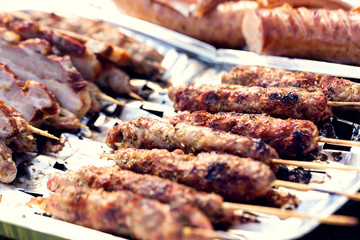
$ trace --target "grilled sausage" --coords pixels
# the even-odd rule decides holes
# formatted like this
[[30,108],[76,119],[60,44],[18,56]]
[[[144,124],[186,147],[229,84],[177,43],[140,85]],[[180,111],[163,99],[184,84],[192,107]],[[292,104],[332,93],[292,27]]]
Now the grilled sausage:
[[261,66],[236,66],[230,71],[222,76],[222,83],[229,84],[237,84],[247,86],[276,87],[297,87],[304,88],[310,91],[319,89],[320,90],[333,101],[352,102],[360,102],[360,84],[344,79],[340,79],[332,76],[302,72],[295,72]]
[[331,109],[328,105],[328,98],[320,91],[310,92],[304,89],[298,88],[274,88],[251,87],[235,85],[222,84],[220,85],[203,85],[196,87],[193,85],[188,85],[173,87],[169,89],[169,98],[174,101],[174,108],[178,111],[192,111],[204,110],[212,113],[221,112],[227,112],[262,113],[266,113],[274,117],[302,119],[309,120],[316,122],[330,118],[332,115]]
[[265,142],[275,149],[281,156],[302,157],[307,153],[315,149],[318,145],[317,136],[318,138],[318,130],[315,124],[310,121],[290,119],[285,120],[264,115],[233,113],[219,113],[213,114],[203,111],[197,111],[192,113],[188,112],[181,113],[173,117],[169,117],[170,122],[175,125],[180,122],[188,123],[197,126],[202,126],[209,127],[215,130],[219,130],[229,132],[235,134],[257,138],[261,138]]
[[196,191],[192,188],[155,176],[144,174],[138,174],[130,171],[124,170],[117,166],[105,167],[85,166],[76,171],[69,170],[64,173],[56,173],[50,174],[47,184],[49,190],[54,191],[62,186],[73,186],[95,188],[97,189],[102,188],[106,191],[111,191],[128,190],[144,197],[157,200],[161,202],[176,206],[189,205],[199,208],[211,221],[215,226],[228,227],[239,221],[243,221],[242,216],[231,211],[222,209],[223,198],[215,193],[208,193]]
[[[106,192],[101,189],[93,189],[68,186],[57,189],[55,193],[45,199],[40,198],[32,200],[29,205],[38,205],[49,213],[58,218],[63,220],[102,231],[123,235],[131,236],[137,239],[159,240],[172,239],[192,239],[194,235],[184,235],[183,231],[185,227],[197,228],[207,230],[212,230],[212,226],[206,217],[196,209],[189,206],[183,206],[181,209],[164,204],[154,200],[144,198],[129,191]],[[200,236],[199,239],[207,239]]]
[[275,176],[267,164],[247,158],[240,158],[236,156],[227,154],[209,153],[201,153],[196,156],[183,154],[181,151],[170,152],[164,149],[157,149],[149,150],[128,148],[115,151],[115,161],[121,168],[140,173],[151,174],[187,185],[201,191],[214,192],[231,201],[250,201],[263,196],[271,189],[270,183],[275,180]]
[[166,149],[170,151],[177,149],[181,149],[188,153],[193,153],[217,151],[237,155],[241,157],[249,157],[258,160],[265,161],[272,158],[276,158],[279,156],[274,149],[270,147],[261,140],[237,135],[219,131],[215,131],[206,127],[194,126],[184,123],[179,123],[175,126],[169,123],[149,118],[140,118],[128,122],[124,121],[119,123],[113,128],[108,131],[108,135],[106,141],[109,147],[118,148],[131,147],[145,149],[151,149],[155,148]]
[[115,2],[122,12],[130,16],[154,23],[181,33],[185,34],[216,46],[223,47],[242,48],[245,43],[241,29],[241,25],[244,14],[249,10],[257,8],[257,3],[253,1],[231,1],[220,4],[214,9],[202,17],[190,16],[184,15],[172,7],[170,3],[164,5],[164,1],[159,2],[154,0],[116,0]]
[[294,9],[288,6],[285,6],[280,8],[255,10],[250,11],[244,16],[242,29],[249,50],[260,54],[293,57],[322,60],[347,64],[360,65],[360,47],[358,43],[360,39],[360,16],[358,12],[349,12],[342,10],[309,9],[301,8]]

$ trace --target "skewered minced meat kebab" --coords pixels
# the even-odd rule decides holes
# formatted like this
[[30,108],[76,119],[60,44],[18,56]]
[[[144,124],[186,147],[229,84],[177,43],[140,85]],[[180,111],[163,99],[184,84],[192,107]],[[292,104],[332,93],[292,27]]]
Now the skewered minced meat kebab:
[[69,110],[75,114],[81,119],[90,108],[91,100],[87,88],[87,82],[83,79],[81,75],[72,64],[69,56],[60,57],[52,54],[50,43],[42,39],[31,39],[20,42],[16,36],[17,34],[2,28],[1,27],[0,42],[0,61],[6,63],[9,67],[19,78],[19,80],[25,81],[31,79],[43,84],[55,95],[61,106]]
[[23,116],[26,121],[31,122],[41,121],[50,117],[56,116],[60,112],[59,106],[54,95],[43,85],[35,81],[29,80],[25,82],[17,80],[17,76],[12,72],[6,64],[0,62],[0,98],[5,101],[8,106],[13,107]]
[[272,9],[261,9],[251,10],[246,13],[243,19],[242,26],[242,31],[249,50],[260,54],[303,58],[321,60],[341,63],[346,64],[360,65],[360,48],[358,43],[360,38],[360,20],[358,11],[345,11],[341,9],[336,10],[297,8],[293,8],[287,5],[281,7]]
[[249,157],[258,160],[265,161],[272,158],[278,158],[276,151],[261,140],[228,133],[221,131],[216,131],[206,127],[194,126],[184,123],[179,123],[175,125],[154,119],[141,117],[130,121],[121,121],[111,129],[109,129],[106,143],[111,147],[115,149],[125,147],[130,147],[148,149],[158,148],[161,149],[166,149],[170,151],[177,149],[181,149],[188,153],[193,153],[217,151],[237,155],[241,157]]
[[236,85],[223,84],[219,85],[205,85],[195,86],[190,84],[179,86],[169,88],[169,98],[174,101],[174,109],[177,111],[184,111],[186,110],[191,112],[201,110],[207,111],[212,113],[221,112],[265,113],[275,117],[301,119],[317,122],[328,119],[333,115],[331,109],[328,105],[328,98],[320,91],[316,91],[310,92],[304,89],[298,88],[278,88],[274,87],[264,88],[256,86],[252,87]]
[[130,236],[136,239],[161,240],[165,240],[170,239],[174,240],[197,239],[208,239],[205,237],[183,233],[186,227],[199,230],[211,230],[213,229],[208,219],[197,209],[187,205],[181,206],[180,208],[142,197],[129,191],[119,191],[107,192],[102,189],[93,189],[69,186],[58,188],[55,193],[46,198],[41,198],[33,199],[27,204],[31,206],[38,206],[55,217],[69,222],[103,231],[120,235],[125,235]]
[[16,166],[12,158],[12,148],[19,152],[23,152],[27,151],[31,152],[35,152],[37,148],[34,137],[28,131],[28,124],[22,116],[14,108],[8,107],[1,99],[0,101],[0,165],[0,182],[9,183],[15,179],[17,171]]
[[43,25],[70,31],[96,39],[108,42],[126,50],[130,53],[130,58],[127,65],[134,72],[145,75],[149,77],[160,78],[163,74],[165,70],[161,65],[161,61],[163,60],[163,56],[155,49],[145,44],[143,44],[128,36],[123,33],[116,27],[101,21],[92,20],[84,18],[72,16],[67,18],[56,15],[52,13],[48,13],[37,11],[27,11],[29,18]]
[[97,189],[102,188],[106,191],[128,190],[147,198],[154,199],[167,204],[179,206],[186,204],[199,208],[211,221],[214,225],[222,228],[226,228],[237,223],[247,220],[240,215],[222,208],[223,199],[219,195],[212,193],[199,192],[189,187],[155,176],[144,174],[139,174],[125,170],[121,170],[120,166],[105,167],[85,166],[76,171],[69,170],[64,173],[56,173],[50,174],[47,184],[49,190],[54,191],[62,186],[71,186],[95,188]]
[[360,84],[344,79],[340,79],[329,75],[317,74],[302,72],[295,72],[267,67],[261,66],[237,66],[222,76],[222,83],[229,84],[237,84],[247,86],[276,87],[298,87],[307,89],[311,91],[319,89],[320,90],[333,101],[350,102],[360,102]]
[[130,170],[139,173],[155,175],[164,178],[181,183],[201,191],[214,192],[231,201],[250,201],[265,196],[267,192],[271,189],[270,184],[276,177],[268,165],[259,161],[255,161],[249,158],[241,158],[234,155],[217,153],[213,152],[207,153],[208,152],[199,153],[197,156],[185,154],[179,150],[173,152],[163,149],[154,149],[150,150],[130,148],[124,148],[115,151],[114,161],[123,169]]
[[180,122],[184,122],[196,126],[203,126],[218,130],[224,131],[239,135],[262,139],[266,143],[275,149],[281,156],[298,157],[302,157],[307,153],[317,148],[318,144],[317,138],[319,137],[316,125],[310,121],[305,120],[287,119],[274,118],[269,116],[257,114],[246,114],[230,112],[224,112],[213,114],[203,111],[198,111],[194,112],[182,112],[175,116],[166,118],[174,125]]

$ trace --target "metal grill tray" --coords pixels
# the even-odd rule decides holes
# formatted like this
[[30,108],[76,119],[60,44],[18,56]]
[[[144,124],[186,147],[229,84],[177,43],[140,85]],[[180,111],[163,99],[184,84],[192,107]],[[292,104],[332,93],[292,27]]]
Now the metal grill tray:
[[[21,157],[30,164],[19,164],[22,173],[17,180],[17,184],[0,184],[0,193],[2,197],[0,205],[0,234],[10,238],[23,239],[124,239],[122,238],[61,221],[43,215],[42,210],[29,208],[24,205],[33,196],[46,196],[51,193],[46,189],[47,177],[49,173],[67,169],[76,170],[82,166],[91,164],[97,166],[112,165],[113,162],[98,158],[98,154],[110,150],[104,143],[107,129],[111,127],[119,120],[129,120],[142,116],[157,118],[174,114],[172,103],[167,96],[167,90],[158,83],[145,80],[134,80],[133,83],[139,87],[147,87],[150,91],[146,103],[127,100],[126,106],[122,108],[112,105],[107,105],[104,109],[104,113],[83,119],[84,124],[92,122],[97,131],[91,133],[84,131],[81,138],[71,134],[63,134],[68,139],[65,147],[58,155],[50,156],[43,156],[25,155]],[[172,31],[132,18],[120,15],[110,1],[104,1],[100,7],[98,2],[80,1],[73,3],[69,1],[54,2],[44,1],[20,1],[0,2],[0,7],[5,11],[18,10],[38,10],[54,12],[60,15],[74,14],[93,19],[100,19],[119,26],[124,32],[142,42],[154,47],[165,56],[162,64],[167,70],[162,77],[172,85],[179,85],[192,82],[197,84],[210,83],[219,83],[221,75],[237,64],[255,64],[283,68],[291,70],[300,70],[351,78],[356,80],[360,74],[360,68],[352,66],[299,59],[290,59],[281,57],[261,56],[244,51],[224,49],[216,49],[211,46]],[[300,237],[309,232],[319,225],[318,221],[292,218],[284,220],[272,216],[260,215],[261,223],[254,223],[235,226],[227,232],[218,233],[236,239],[292,239]],[[337,210],[347,201],[346,197],[331,195],[314,191],[302,192],[292,191],[301,201],[298,212],[321,216],[328,216]],[[360,188],[360,175],[356,173],[330,170],[325,173],[312,173],[312,180],[323,184],[311,183],[310,186],[350,193],[356,193]],[[349,151],[341,151],[341,159],[339,163],[331,162],[331,164],[343,164],[360,167],[360,148],[354,147]],[[347,121],[338,120],[352,130],[349,130],[355,139],[359,127],[358,124]],[[331,158],[333,152],[340,152],[332,149],[324,150],[321,144],[322,152]]]

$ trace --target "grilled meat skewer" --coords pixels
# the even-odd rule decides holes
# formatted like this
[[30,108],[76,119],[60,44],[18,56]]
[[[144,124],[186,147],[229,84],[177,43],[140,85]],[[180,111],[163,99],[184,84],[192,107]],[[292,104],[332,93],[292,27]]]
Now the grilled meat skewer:
[[[46,198],[41,198],[33,199],[28,205],[36,205],[57,218],[80,225],[111,233],[130,236],[137,239],[160,240],[172,239],[177,240],[193,239],[194,236],[184,235],[184,229],[188,227],[201,230],[213,230],[211,225],[207,218],[198,210],[190,206],[185,205],[180,208],[142,197],[129,191],[121,191],[107,192],[101,189],[94,189],[69,186],[57,189],[55,193]],[[206,239],[208,238],[197,236],[197,239]]]
[[86,87],[87,83],[82,77],[72,64],[69,56],[65,56],[61,57],[56,55],[51,54],[51,47],[49,43],[42,39],[31,39],[20,42],[14,41],[7,36],[17,34],[2,28],[0,30],[0,61],[6,63],[9,67],[19,78],[19,80],[25,81],[31,79],[41,83],[47,87],[56,97],[60,104],[81,118],[83,117],[90,107],[91,101],[89,94]]
[[345,79],[341,79],[326,75],[301,72],[295,72],[261,66],[236,66],[230,71],[222,76],[222,83],[227,84],[237,84],[247,86],[274,87],[297,87],[304,88],[311,91],[316,90],[320,90],[333,101],[348,102],[360,102],[360,84]]
[[25,82],[17,80],[16,76],[9,68],[5,63],[0,62],[0,98],[5,101],[8,106],[13,107],[18,111],[19,111],[26,121],[31,122],[41,121],[50,117],[56,116],[59,112],[59,105],[56,100],[55,96],[43,85],[35,81],[29,80]]
[[106,191],[111,191],[128,190],[147,198],[154,199],[167,204],[179,206],[186,204],[199,208],[211,221],[215,225],[224,228],[231,226],[238,222],[243,220],[241,216],[233,212],[222,209],[223,200],[221,196],[211,193],[199,192],[191,188],[156,176],[140,174],[125,170],[121,170],[119,166],[107,167],[84,166],[77,171],[68,170],[64,173],[56,173],[50,174],[47,185],[49,190],[54,191],[62,186],[73,186],[95,188],[97,189],[102,188]]
[[175,116],[168,118],[173,125],[175,125],[180,122],[184,122],[196,126],[202,126],[211,128],[215,130],[219,130],[228,132],[239,135],[262,139],[266,143],[275,149],[281,156],[298,157],[302,157],[307,153],[317,148],[318,144],[318,130],[315,124],[310,121],[304,120],[286,119],[286,120],[258,114],[247,114],[228,112],[224,112],[213,114],[203,111],[198,111],[194,112],[182,112]]
[[175,127],[172,124],[149,118],[140,118],[130,121],[123,121],[108,131],[108,135],[106,141],[107,145],[115,149],[121,147],[130,147],[148,149],[158,148],[170,150],[181,149],[188,153],[193,153],[217,151],[237,155],[241,157],[249,157],[258,160],[264,161],[271,158],[279,158],[275,150],[260,140],[219,131],[215,131],[206,127],[194,126],[184,123],[178,123]]
[[92,20],[74,16],[67,18],[56,15],[52,13],[48,13],[36,11],[27,11],[28,17],[37,22],[46,26],[71,31],[95,39],[111,43],[121,48],[123,48],[130,53],[130,58],[127,65],[131,70],[137,73],[156,78],[160,78],[163,74],[165,70],[161,65],[161,61],[163,60],[163,56],[158,51],[151,47],[141,43],[123,33],[116,27],[101,21]]
[[149,174],[172,180],[194,188],[201,191],[214,192],[231,201],[250,201],[265,196],[267,192],[271,189],[270,184],[275,179],[275,175],[267,165],[259,161],[255,161],[249,158],[241,158],[233,155],[225,154],[219,154],[214,152],[208,153],[204,152],[200,153],[196,156],[184,154],[183,152],[178,150],[173,152],[163,149],[143,150],[145,149],[124,148],[115,151],[114,161],[123,169],[130,170],[138,173]]
[[199,86],[189,85],[173,87],[169,89],[169,98],[174,101],[174,107],[176,111],[192,111],[204,110],[212,113],[221,112],[267,113],[273,117],[303,119],[318,122],[330,118],[332,115],[331,109],[328,105],[328,98],[320,91],[310,92],[304,89],[298,88],[274,88],[251,87],[236,85],[220,84],[222,85],[203,85]]

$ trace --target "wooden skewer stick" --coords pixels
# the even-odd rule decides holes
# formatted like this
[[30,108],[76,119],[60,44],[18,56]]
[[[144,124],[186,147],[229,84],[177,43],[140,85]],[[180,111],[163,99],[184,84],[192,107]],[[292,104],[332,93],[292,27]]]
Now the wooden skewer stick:
[[349,199],[357,201],[360,201],[360,193],[351,194],[334,191],[332,191],[308,186],[310,185],[298,183],[286,181],[278,180],[274,180],[271,185],[274,186],[279,187],[283,187],[297,190],[302,191],[316,191],[339,195],[348,197]]
[[144,101],[145,101],[143,98],[134,92],[131,92],[127,94],[129,95],[129,96],[135,99],[143,102]]
[[360,107],[360,102],[342,102],[330,101],[329,100],[328,105],[335,107]]
[[314,219],[319,221],[320,223],[332,225],[347,226],[355,226],[359,224],[359,220],[355,217],[339,215],[333,215],[326,217],[322,217],[305,214],[298,213],[293,210],[284,210],[276,208],[267,207],[254,205],[241,204],[235,203],[224,202],[222,206],[224,209],[235,210],[240,210],[254,212],[262,213],[276,216],[282,218],[290,218],[292,217],[304,219]]
[[103,93],[99,92],[97,96],[98,96],[100,100],[107,101],[113,103],[114,103],[120,106],[124,106],[125,104],[107,95]]
[[329,138],[320,137],[319,136],[318,141],[321,142],[337,145],[346,146],[353,147],[351,146],[356,146],[360,147],[360,142],[355,141],[343,140],[339,139],[335,139]]
[[360,168],[359,167],[355,167],[343,165],[339,166],[334,166],[332,165],[319,163],[302,161],[289,160],[277,159],[270,159],[270,163],[277,164],[291,165],[301,167],[315,169],[330,169],[348,171],[353,171],[360,172]]
[[213,230],[209,230],[198,228],[184,227],[183,230],[183,234],[187,236],[192,237],[195,239],[196,236],[200,236],[204,238],[211,239],[231,239],[229,238],[225,238],[219,235],[214,231]]
[[28,130],[32,132],[40,135],[43,136],[53,139],[58,140],[60,139],[58,138],[57,137],[53,135],[48,133],[48,132],[34,127],[30,125],[26,126],[28,127]]

